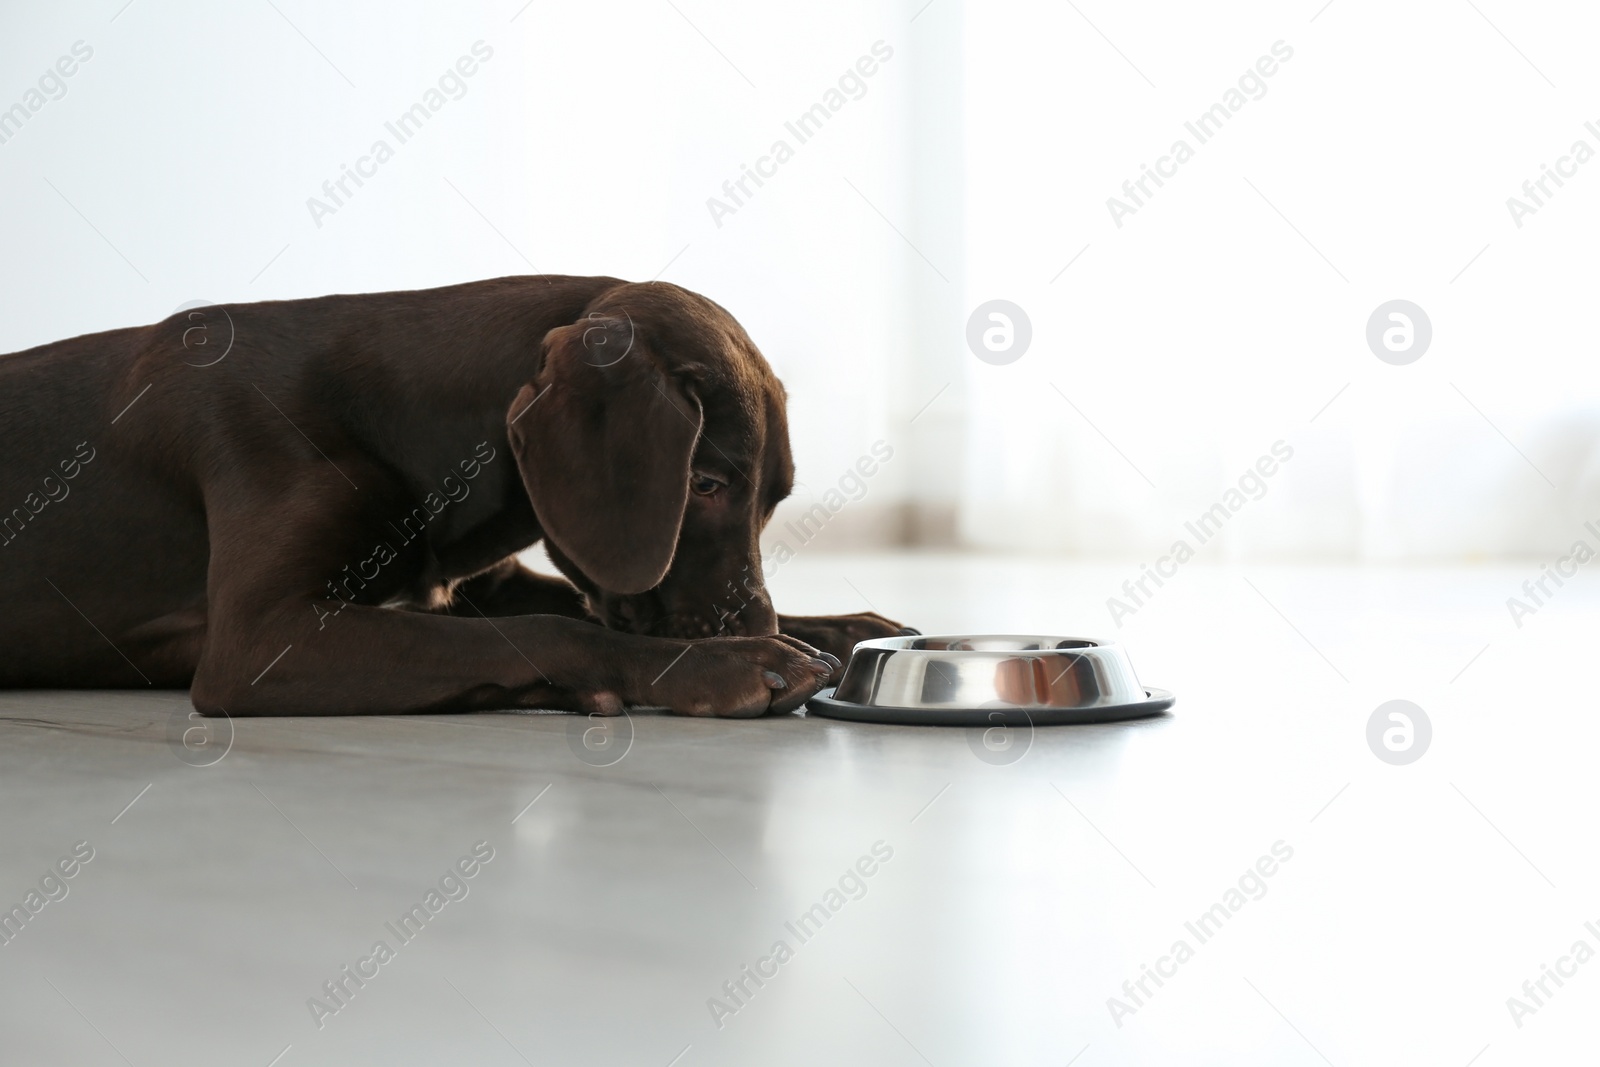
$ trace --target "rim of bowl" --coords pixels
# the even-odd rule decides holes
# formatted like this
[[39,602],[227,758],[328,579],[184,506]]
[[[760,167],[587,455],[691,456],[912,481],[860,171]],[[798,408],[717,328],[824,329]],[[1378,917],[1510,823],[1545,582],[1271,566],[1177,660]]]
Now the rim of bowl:
[[[1113,640],[1079,636],[1031,634],[927,634],[923,635],[904,635],[866,640],[858,643],[852,653],[867,648],[896,652],[919,653],[953,653],[976,656],[1012,656],[1026,654],[1088,654],[1098,649],[1120,649],[1119,643]],[[961,649],[916,647],[916,643],[930,641],[1008,641],[1040,643],[1047,641],[1055,642],[1054,647],[1038,648],[979,648]]]

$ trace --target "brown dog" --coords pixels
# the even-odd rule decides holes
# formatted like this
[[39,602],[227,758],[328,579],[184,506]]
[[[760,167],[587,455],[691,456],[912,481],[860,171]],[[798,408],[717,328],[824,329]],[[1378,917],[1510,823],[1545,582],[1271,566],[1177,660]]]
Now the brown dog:
[[[900,626],[875,614],[814,618],[778,617],[764,589],[757,535],[793,482],[782,386],[741,326],[719,305],[675,286],[596,277],[511,277],[432,290],[204,307],[150,326],[80,337],[0,358],[0,687],[188,687],[198,710],[233,715],[387,713],[547,706],[615,714],[625,705],[663,706],[685,715],[747,716],[794,708],[831,679],[856,641],[896,633]],[[524,570],[513,555],[541,540],[569,583]]]

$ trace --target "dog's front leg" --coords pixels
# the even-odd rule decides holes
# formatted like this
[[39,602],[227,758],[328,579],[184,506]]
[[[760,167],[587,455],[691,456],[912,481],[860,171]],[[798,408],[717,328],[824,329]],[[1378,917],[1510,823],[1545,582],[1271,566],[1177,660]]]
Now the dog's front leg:
[[544,706],[614,715],[626,705],[662,706],[686,715],[745,717],[794,708],[821,687],[832,666],[801,642],[782,638],[719,638],[694,642],[613,632],[584,621],[548,615],[473,619],[351,605],[319,627],[310,602],[289,599],[265,610],[213,613],[204,654],[190,694],[197,709],[207,714],[255,715],[391,714]]
[[[406,558],[370,547],[383,534],[364,521],[350,486],[315,463],[284,475],[281,490],[267,498],[240,501],[236,487],[226,509],[207,515],[212,546],[207,575],[207,627],[190,697],[202,713],[240,715],[384,714],[543,706],[614,714],[627,705],[664,706],[679,714],[738,717],[792,709],[820,688],[833,665],[800,640],[778,636],[688,641],[615,632],[581,619],[539,614],[462,617],[376,606],[372,602],[406,585]],[[228,486],[213,495],[228,498]]]
[[[846,665],[857,642],[878,638],[918,633],[874,612],[851,615],[799,617],[780,615],[778,620],[780,633],[793,637],[835,657]],[[831,672],[827,685],[837,684],[843,672],[842,666]]]

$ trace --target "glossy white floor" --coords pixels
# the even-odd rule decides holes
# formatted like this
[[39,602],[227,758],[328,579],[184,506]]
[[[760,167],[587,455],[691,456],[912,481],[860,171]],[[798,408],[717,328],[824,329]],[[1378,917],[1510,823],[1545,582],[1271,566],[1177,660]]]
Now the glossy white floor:
[[[170,692],[0,693],[0,903],[40,906],[0,953],[0,1061],[9,1064],[680,1064],[1468,1064],[1557,1063],[1592,1057],[1600,970],[1574,943],[1600,950],[1594,657],[1600,587],[1580,574],[1516,627],[1504,603],[1536,570],[1185,569],[1117,629],[1104,603],[1138,569],[976,558],[815,556],[790,562],[773,584],[789,611],[878,609],[929,631],[1060,632],[1121,636],[1146,682],[1179,694],[1171,717],[1129,725],[1041,729],[998,752],[966,730],[867,726],[793,717],[736,723],[633,716],[631,747],[584,748],[584,719],[538,715],[237,722],[231,751],[209,767],[185,763],[168,739],[188,704]],[[1367,721],[1380,703],[1413,700],[1432,721],[1431,745],[1415,763],[1390,766],[1368,749]],[[477,847],[481,857],[469,879],[444,877]],[[818,928],[796,924],[817,903],[828,917]],[[429,921],[398,930],[416,904]],[[71,879],[45,878],[65,856]]]

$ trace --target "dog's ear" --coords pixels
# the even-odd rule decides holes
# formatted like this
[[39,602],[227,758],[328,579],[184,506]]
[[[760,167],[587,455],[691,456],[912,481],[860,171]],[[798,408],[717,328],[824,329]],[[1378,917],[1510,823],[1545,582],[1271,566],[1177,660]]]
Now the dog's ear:
[[509,436],[523,482],[543,531],[556,547],[601,589],[618,594],[636,594],[654,587],[663,579],[673,559],[689,491],[690,466],[704,416],[693,390],[664,373],[635,333],[631,319],[593,316],[551,331],[544,338],[544,362],[537,377],[520,391],[507,414]]

